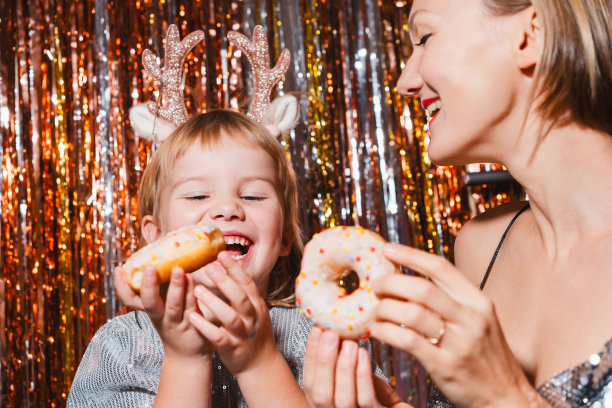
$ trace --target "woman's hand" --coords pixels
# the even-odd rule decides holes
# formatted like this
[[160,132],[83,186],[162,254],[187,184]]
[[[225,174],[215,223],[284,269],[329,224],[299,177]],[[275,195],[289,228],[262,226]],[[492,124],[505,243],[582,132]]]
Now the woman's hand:
[[304,389],[310,407],[335,407],[339,408],[348,407],[410,407],[401,401],[399,397],[391,387],[381,379],[372,373],[370,357],[367,351],[359,346],[356,342],[348,340],[341,341],[333,331],[323,331],[316,327],[311,330],[307,346],[304,370]]
[[443,393],[457,406],[524,406],[541,400],[528,381],[505,339],[492,302],[457,269],[442,257],[412,248],[388,243],[383,252],[391,260],[431,279],[407,275],[392,275],[383,277],[372,284],[381,301],[376,311],[378,322],[370,328],[372,336],[393,346],[404,350],[415,356],[424,366]]
[[254,365],[265,361],[267,353],[278,353],[274,340],[273,331],[268,308],[255,283],[239,264],[227,253],[221,253],[218,257],[219,264],[211,264],[206,269],[206,273],[215,286],[220,296],[216,294],[204,285],[198,285],[195,289],[195,295],[200,303],[200,307],[206,310],[208,316],[206,320],[200,313],[191,313],[190,320],[194,327],[214,345],[220,357],[229,370],[236,375]]
[[198,358],[204,355],[212,355],[213,347],[190,323],[188,317],[191,313],[197,313],[197,304],[193,294],[194,284],[192,277],[184,272],[181,267],[174,267],[172,273],[165,299],[161,296],[157,273],[154,267],[147,267],[144,272],[140,294],[134,292],[129,286],[125,278],[124,271],[121,267],[116,267],[114,277],[115,285],[120,298],[126,306],[146,312],[157,330],[163,342],[166,356],[179,357],[194,357]]

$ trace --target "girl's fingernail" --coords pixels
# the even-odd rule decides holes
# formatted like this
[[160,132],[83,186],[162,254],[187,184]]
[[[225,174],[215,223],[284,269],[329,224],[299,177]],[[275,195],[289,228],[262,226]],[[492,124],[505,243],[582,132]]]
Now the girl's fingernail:
[[157,273],[155,268],[150,266],[146,266],[144,270],[144,278],[150,280],[154,278],[156,274]]
[[209,276],[214,277],[219,275],[219,271],[214,267],[213,267],[206,269],[206,272]]
[[206,292],[204,288],[200,285],[199,285],[195,287],[194,292],[195,296],[197,297],[201,297],[205,296]]

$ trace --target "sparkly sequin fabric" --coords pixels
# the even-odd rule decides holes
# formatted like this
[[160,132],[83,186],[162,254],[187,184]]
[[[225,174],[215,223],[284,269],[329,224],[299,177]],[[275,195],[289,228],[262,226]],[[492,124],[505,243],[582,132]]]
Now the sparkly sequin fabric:
[[[555,408],[575,408],[579,407],[596,408],[612,408],[612,338],[604,347],[602,351],[593,355],[584,363],[562,372],[554,376],[537,389],[538,393]],[[434,386],[430,395],[427,408],[449,408],[454,407],[442,394],[438,388]]]
[[[91,341],[82,359],[72,384],[67,404],[67,408],[93,407],[114,408],[152,407],[156,395],[164,354],[163,345],[159,336],[148,316],[144,313],[133,312],[116,317],[100,328]],[[270,312],[277,347],[287,362],[300,387],[303,387],[303,365],[307,340],[312,324],[295,308],[273,307]],[[234,376],[223,364],[215,353],[213,363],[212,408],[240,408],[247,407]],[[360,341],[360,345],[371,352],[370,342]],[[375,370],[376,375],[386,380],[380,368],[376,365]]]
[[[163,346],[160,338],[147,315],[141,312],[132,312],[112,319],[97,332],[91,341],[82,359],[72,384],[67,404],[68,408],[85,407],[123,408],[134,407],[152,407],[155,398],[164,355]],[[298,383],[302,386],[303,363],[305,354],[305,349],[311,325],[299,312],[296,308],[276,308],[271,309],[270,314],[274,330],[277,346],[287,362]],[[247,406],[241,394],[235,378],[215,355],[213,362],[212,406],[218,408]]]

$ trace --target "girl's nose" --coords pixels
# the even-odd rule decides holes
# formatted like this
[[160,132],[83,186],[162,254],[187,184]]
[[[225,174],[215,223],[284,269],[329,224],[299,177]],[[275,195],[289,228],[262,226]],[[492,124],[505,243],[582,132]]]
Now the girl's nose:
[[245,215],[244,211],[238,200],[232,198],[218,197],[215,201],[212,206],[208,211],[209,215],[212,219],[217,221],[222,220],[226,221],[235,220],[243,220]]
[[403,70],[397,83],[398,92],[402,95],[407,96],[417,96],[424,84],[423,80],[419,72],[420,60],[420,56],[413,54],[408,60]]

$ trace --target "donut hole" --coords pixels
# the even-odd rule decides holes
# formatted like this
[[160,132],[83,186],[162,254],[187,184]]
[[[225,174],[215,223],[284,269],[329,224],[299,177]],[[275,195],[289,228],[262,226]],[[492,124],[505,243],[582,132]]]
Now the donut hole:
[[360,285],[360,280],[358,274],[354,270],[346,269],[342,274],[338,282],[338,286],[342,288],[345,294],[346,295],[350,295],[358,289]]

